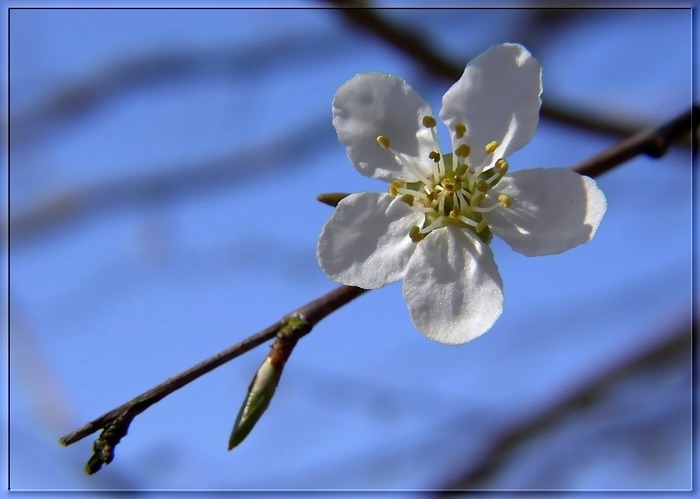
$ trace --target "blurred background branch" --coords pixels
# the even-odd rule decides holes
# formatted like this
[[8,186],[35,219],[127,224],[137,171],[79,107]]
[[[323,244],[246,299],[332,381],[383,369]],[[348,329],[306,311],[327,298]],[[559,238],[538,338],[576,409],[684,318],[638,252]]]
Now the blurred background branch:
[[271,73],[300,64],[319,63],[329,57],[345,53],[351,48],[345,40],[332,36],[317,36],[312,39],[281,33],[273,33],[268,37],[248,43],[244,48],[239,45],[202,49],[176,48],[136,56],[98,68],[91,73],[57,87],[55,92],[19,110],[15,108],[11,115],[11,145],[20,146],[25,143],[41,139],[44,134],[56,133],[68,120],[77,120],[127,94],[145,90],[156,90],[161,84],[212,78],[233,78],[242,82],[254,81]]
[[54,195],[45,201],[24,211],[14,210],[10,223],[11,245],[22,243],[53,230],[65,230],[68,225],[114,210],[134,206],[151,206],[160,204],[179,197],[196,195],[206,191],[219,189],[231,183],[243,185],[252,180],[271,175],[278,169],[289,165],[280,160],[279,155],[268,154],[270,150],[284,150],[286,155],[311,155],[318,152],[325,145],[321,142],[307,142],[305,138],[319,135],[328,127],[327,118],[319,118],[300,127],[293,127],[286,136],[277,136],[270,141],[232,152],[217,159],[205,160],[155,169],[158,173],[145,174],[108,182],[83,189],[78,188],[64,191]]
[[[564,424],[567,418],[586,419],[593,408],[602,405],[605,400],[615,396],[614,391],[615,387],[642,374],[659,377],[663,375],[663,369],[682,367],[688,372],[691,360],[692,331],[694,324],[683,324],[661,335],[653,341],[636,347],[610,365],[601,368],[587,379],[572,387],[550,403],[542,407],[534,413],[519,419],[488,440],[479,453],[479,459],[466,465],[463,471],[439,486],[440,490],[471,490],[483,488],[490,479],[503,468],[507,461],[520,447],[528,444],[547,433]],[[648,404],[655,404],[653,393],[649,393]],[[575,448],[569,451],[575,453]]]
[[[426,71],[435,77],[444,79],[451,83],[457,81],[462,74],[467,61],[454,61],[444,55],[418,30],[405,27],[390,21],[381,14],[382,9],[361,8],[367,4],[362,1],[354,2],[355,8],[339,8],[336,12],[357,30],[368,32],[394,48],[404,56],[412,60]],[[635,123],[608,116],[602,116],[598,113],[592,113],[587,110],[555,102],[549,97],[542,103],[541,117],[555,123],[583,131],[619,137],[625,137],[648,127],[648,124]],[[539,28],[554,26],[553,19],[559,19],[563,22],[568,22],[571,16],[580,12],[561,9],[541,11],[533,8],[534,17],[530,17],[533,24]],[[348,3],[341,0],[325,0],[330,4],[337,7],[346,7]],[[519,41],[516,37],[509,40],[515,42]]]

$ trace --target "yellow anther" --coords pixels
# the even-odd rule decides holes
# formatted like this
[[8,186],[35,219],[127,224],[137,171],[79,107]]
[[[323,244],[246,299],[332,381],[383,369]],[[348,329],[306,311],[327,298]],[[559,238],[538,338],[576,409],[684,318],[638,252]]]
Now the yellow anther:
[[484,149],[487,154],[489,154],[493,153],[498,146],[499,145],[497,141],[492,141],[487,144],[486,145]]
[[386,149],[390,148],[390,142],[389,140],[386,136],[380,135],[376,139],[378,143],[382,148]]
[[465,125],[461,123],[459,123],[455,125],[455,134],[456,138],[460,139],[463,138],[467,131],[467,129]]
[[409,237],[411,238],[412,242],[417,243],[421,241],[424,237],[424,235],[420,232],[420,228],[417,226],[413,226],[409,232]]
[[477,225],[474,230],[478,233],[482,231],[488,227],[488,223],[486,219],[482,219]]
[[392,196],[397,196],[398,194],[399,189],[403,188],[404,186],[403,182],[402,182],[398,180],[394,180],[389,186],[389,194]]
[[504,175],[507,173],[509,165],[507,161],[503,158],[501,158],[496,161],[495,165],[498,170],[500,175]]
[[459,164],[455,172],[457,177],[461,177],[465,175],[468,169],[467,165],[465,164]]
[[424,127],[428,128],[432,128],[436,126],[436,120],[431,116],[424,116],[422,120],[422,123]]
[[481,179],[477,181],[476,186],[477,189],[482,192],[487,192],[491,187],[485,180]]
[[505,208],[509,208],[511,204],[511,201],[509,197],[505,194],[501,194],[498,196],[498,200],[503,207]]
[[441,156],[440,155],[437,151],[431,151],[429,154],[429,158],[433,160],[435,163],[439,163],[440,161]]
[[413,206],[415,197],[409,194],[404,194],[400,199],[409,206]]
[[459,157],[465,158],[469,156],[470,152],[470,147],[466,144],[462,144],[455,150],[455,154]]

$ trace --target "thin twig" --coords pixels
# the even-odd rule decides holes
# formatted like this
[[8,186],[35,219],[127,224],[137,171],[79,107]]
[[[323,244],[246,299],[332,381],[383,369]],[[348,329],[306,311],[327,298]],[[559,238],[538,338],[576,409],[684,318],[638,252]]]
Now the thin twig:
[[[207,359],[136,397],[130,401],[102,415],[79,429],[60,438],[60,443],[66,447],[99,430],[107,427],[118,419],[127,416],[129,422],[136,416],[161,399],[212,370],[243,354],[274,337],[285,323],[284,319]],[[338,309],[362,294],[367,290],[359,288],[346,286],[341,286],[300,308],[296,313],[301,314],[312,327],[334,310]]]
[[[340,8],[335,11],[357,28],[374,34],[417,63],[433,76],[453,82],[461,77],[466,61],[455,62],[435,48],[428,39],[420,35],[420,31],[412,27],[404,27],[390,21],[380,14],[381,10],[364,8],[367,2],[351,2],[352,8],[348,8],[349,3],[343,0],[325,0],[330,4]],[[609,117],[603,118],[584,109],[574,109],[558,104],[554,104],[550,101],[542,105],[540,113],[542,117],[563,125],[601,134],[623,137],[628,136],[639,131],[640,127],[636,124],[613,119]]]
[[665,154],[671,145],[681,139],[698,126],[700,117],[700,108],[696,105],[689,110],[656,129],[640,132],[612,147],[573,167],[574,170],[581,174],[593,177],[600,175],[636,156],[644,154],[654,158],[658,158]]

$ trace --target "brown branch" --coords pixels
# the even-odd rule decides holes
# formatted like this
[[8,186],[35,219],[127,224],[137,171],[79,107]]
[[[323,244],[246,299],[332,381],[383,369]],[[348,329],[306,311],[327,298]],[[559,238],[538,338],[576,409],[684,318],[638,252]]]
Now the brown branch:
[[612,147],[573,167],[578,173],[594,177],[602,174],[630,159],[643,154],[656,158],[663,156],[674,142],[678,141],[688,134],[691,130],[695,130],[700,122],[700,108],[696,105],[689,110],[656,129],[640,132]]
[[[340,8],[335,11],[357,28],[368,32],[380,38],[406,56],[414,61],[432,75],[453,82],[460,78],[464,70],[465,61],[456,62],[445,56],[414,28],[401,26],[391,22],[380,14],[381,10],[363,8],[367,2],[351,2],[352,8],[348,8],[348,2],[341,0],[325,0],[330,4]],[[572,109],[560,104],[554,104],[550,101],[542,105],[540,113],[542,117],[560,124],[596,133],[621,137],[625,137],[639,131],[640,127],[636,124],[599,116],[584,109]]]
[[[94,473],[102,465],[111,462],[113,448],[126,433],[129,425],[136,416],[168,395],[214,369],[275,337],[287,322],[285,318],[223,351],[171,378],[120,406],[102,415],[79,429],[60,438],[60,443],[66,447],[103,428],[105,430],[95,445],[95,454],[88,463],[87,472]],[[342,286],[305,305],[289,315],[300,314],[311,328],[330,314],[367,291],[358,287]]]

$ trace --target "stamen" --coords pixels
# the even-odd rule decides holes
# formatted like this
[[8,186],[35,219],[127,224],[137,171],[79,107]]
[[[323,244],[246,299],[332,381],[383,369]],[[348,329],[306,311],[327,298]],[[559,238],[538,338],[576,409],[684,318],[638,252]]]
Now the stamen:
[[425,237],[418,226],[414,226],[410,229],[409,234],[410,239],[411,238],[412,242],[417,243],[419,242]]
[[471,196],[468,191],[461,190],[456,193],[460,206],[464,205],[465,206],[469,206],[468,198],[471,197]]
[[407,204],[407,205],[412,207],[414,203],[414,196],[408,194],[404,194],[400,199],[402,201]]
[[495,171],[486,181],[489,185],[489,187],[493,187],[501,177],[501,175],[499,171]]
[[[437,135],[435,119],[431,116],[427,116],[423,118],[423,125],[430,129],[433,143],[436,149],[431,152],[430,158],[436,163],[432,169],[433,175],[437,178],[444,174],[446,170],[446,166],[442,157],[439,140]],[[435,157],[431,156],[434,151]]]
[[400,189],[404,187],[404,183],[398,180],[395,180],[389,184],[389,194],[392,196],[396,197],[398,194]]
[[[376,139],[379,146],[389,151],[404,170],[416,176],[417,180],[395,180],[389,184],[389,194],[398,198],[417,213],[422,214],[423,221],[410,229],[408,235],[414,243],[420,242],[433,230],[451,225],[480,234],[483,240],[489,236],[489,222],[481,215],[500,208],[510,208],[512,199],[506,194],[498,194],[496,203],[489,193],[508,171],[509,165],[505,158],[495,159],[493,155],[500,145],[497,141],[492,141],[484,146],[486,156],[480,165],[470,166],[467,159],[471,153],[470,145],[461,142],[449,156],[449,164],[441,152],[436,130],[436,119],[432,116],[423,116],[420,121],[423,127],[430,129],[434,144],[427,154],[428,162],[425,157],[417,158],[407,157],[393,149],[387,136],[379,135]],[[467,127],[461,123],[454,125],[454,137],[461,139],[467,134]]]
[[441,215],[445,213],[445,204],[446,198],[444,195],[440,197],[440,200],[438,206],[438,210],[437,210]]
[[497,203],[493,205],[488,207],[474,206],[472,204],[471,209],[474,211],[480,213],[487,213],[492,211],[502,206],[501,204]]
[[501,158],[491,167],[484,169],[487,171],[494,168],[495,172],[486,180],[492,187],[496,185],[500,180],[507,172],[508,168],[508,164],[505,159]]
[[443,181],[442,185],[444,189],[444,191],[448,194],[452,194],[454,191],[454,184],[452,180],[446,177]]
[[446,217],[442,216],[440,217],[439,217],[430,224],[422,229],[421,232],[425,235],[426,235],[433,230],[437,229],[445,226]]
[[455,153],[458,157],[460,157],[465,158],[469,156],[470,152],[470,147],[466,144],[461,144],[460,146],[456,148]]
[[475,228],[475,231],[478,233],[482,231],[488,227],[488,222],[486,219],[482,219],[481,222],[478,223]]
[[433,213],[435,212],[435,208],[427,206],[424,204],[414,203],[412,207],[413,210],[418,212],[427,214],[428,213]]
[[424,127],[428,128],[432,128],[436,126],[436,120],[431,116],[424,116],[422,120],[422,123]]
[[473,193],[473,195],[471,199],[469,204],[470,208],[474,210],[479,207],[481,206],[481,204],[485,197],[485,194],[482,192],[476,192],[478,193]]
[[477,222],[465,216],[460,215],[458,218],[458,220],[462,222],[471,227],[475,227],[477,226]]
[[416,165],[401,154],[393,149],[388,149],[397,159],[400,163],[403,166],[417,177],[424,184],[429,184],[431,183]]
[[496,161],[495,165],[501,175],[505,175],[507,173],[509,166],[508,162],[503,158],[501,158]]
[[441,154],[436,151],[431,151],[429,154],[429,158],[432,159],[435,163],[439,163],[441,158]]
[[467,129],[465,125],[461,123],[457,123],[455,126],[455,135],[457,139],[462,139],[466,133]]
[[413,196],[413,197],[418,199],[422,199],[425,197],[425,193],[420,191],[418,191],[408,188],[403,187],[398,189],[397,193],[400,195],[408,195]]

